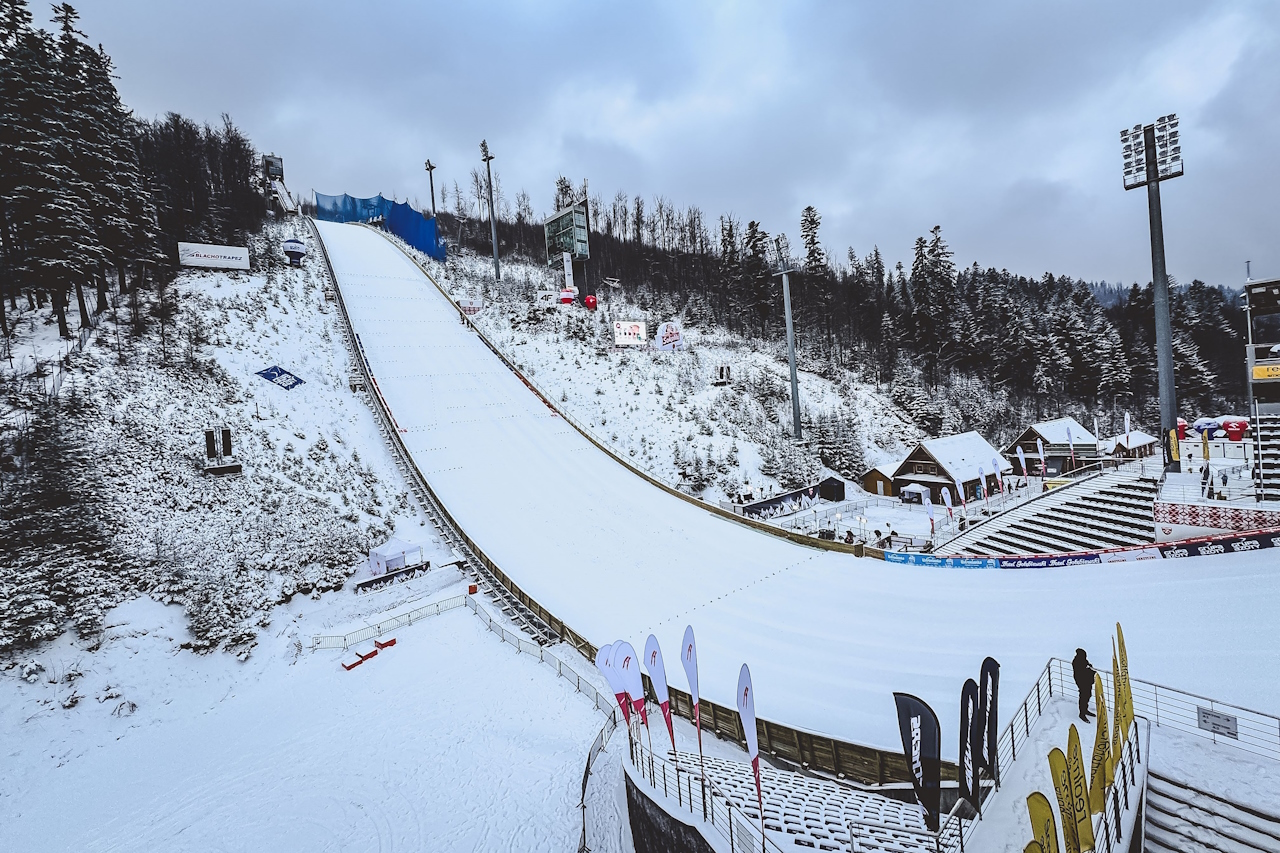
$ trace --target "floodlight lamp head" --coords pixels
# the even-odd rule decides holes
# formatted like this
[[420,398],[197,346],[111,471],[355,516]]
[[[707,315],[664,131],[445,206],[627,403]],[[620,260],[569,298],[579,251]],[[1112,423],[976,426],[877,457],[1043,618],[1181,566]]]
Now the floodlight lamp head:
[[436,167],[429,159],[426,160],[424,165],[425,169],[429,172],[433,171]]

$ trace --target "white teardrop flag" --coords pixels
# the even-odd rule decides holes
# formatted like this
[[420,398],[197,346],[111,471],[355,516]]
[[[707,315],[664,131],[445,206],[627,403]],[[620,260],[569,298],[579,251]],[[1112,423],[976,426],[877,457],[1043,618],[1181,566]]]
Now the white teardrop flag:
[[933,504],[931,500],[930,495],[926,493],[922,497],[922,501],[931,525],[931,537],[935,531],[934,519],[935,520]]
[[620,641],[615,643],[613,659],[614,666],[620,674],[622,683],[632,704],[632,710],[640,715],[642,721],[647,727],[647,715],[645,707],[645,700],[640,669],[640,663],[634,649],[628,641]]
[[953,517],[952,500],[949,488],[944,487],[941,491],[942,491],[943,500],[946,507],[949,519]]
[[1017,454],[1022,472],[1022,477],[1029,477],[1029,472],[1027,466],[1024,452],[1022,447],[1018,446],[1016,449]]
[[758,803],[762,811],[762,792],[760,780],[759,759],[754,694],[748,666],[744,663],[740,671],[737,692],[737,705],[747,746],[747,751],[751,761],[758,797]]
[[684,634],[681,651],[681,661],[686,674],[691,696],[693,719],[698,739],[700,759],[700,764],[702,760],[701,727],[700,722],[700,703],[697,658],[695,636],[691,625],[688,625]]
[[613,651],[614,643],[599,648],[596,658],[596,664],[598,668],[605,677],[607,682],[623,712],[625,721],[629,722],[630,714],[630,709],[626,700],[626,692],[616,671],[613,667],[610,658]]
[[1044,450],[1043,443],[1041,439],[1037,437],[1036,441],[1038,453],[1041,464],[1041,477],[1045,476],[1047,473],[1047,467]]
[[670,709],[670,701],[664,662],[658,642],[655,635],[650,634],[646,642],[644,659],[645,667],[648,671],[653,688],[668,730],[674,752],[676,748],[674,741],[673,725]]
[[1002,493],[1004,490],[1003,479],[998,457],[993,457],[992,461],[993,471],[997,479],[999,489]]

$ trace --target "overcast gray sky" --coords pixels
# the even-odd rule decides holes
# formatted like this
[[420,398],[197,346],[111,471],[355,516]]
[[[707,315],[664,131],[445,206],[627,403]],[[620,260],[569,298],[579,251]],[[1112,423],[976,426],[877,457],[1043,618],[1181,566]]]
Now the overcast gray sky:
[[835,258],[878,244],[888,260],[910,262],[913,238],[940,224],[961,265],[977,262],[1031,275],[1049,271],[1097,280],[1150,280],[1145,191],[1122,191],[1118,130],[1174,111],[1180,116],[1187,175],[1162,185],[1170,274],[1238,285],[1250,258],[1255,277],[1280,276],[1277,191],[1280,187],[1280,1],[1028,0],[804,3],[631,3],[495,0],[483,3],[221,0],[217,3],[81,0],[82,29],[116,59],[122,98],[142,117],[173,111],[210,123],[227,111],[261,149],[282,154],[290,190],[428,198],[424,158],[437,162],[436,180],[464,183],[487,137],[508,196],[526,188],[539,215],[550,210],[554,178],[562,173],[609,199],[616,189],[700,206],[709,219],[726,212],[796,236],[801,208],[813,203],[823,216],[822,241]]

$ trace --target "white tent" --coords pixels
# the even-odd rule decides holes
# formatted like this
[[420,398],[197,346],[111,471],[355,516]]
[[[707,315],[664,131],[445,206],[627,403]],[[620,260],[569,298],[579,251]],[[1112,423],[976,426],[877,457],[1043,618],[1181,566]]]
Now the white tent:
[[923,503],[924,496],[929,494],[930,490],[926,486],[916,483],[905,485],[900,491],[900,498],[905,503]]
[[372,549],[369,553],[370,573],[376,576],[408,567],[424,563],[424,559],[422,546],[396,538],[392,538],[385,543]]

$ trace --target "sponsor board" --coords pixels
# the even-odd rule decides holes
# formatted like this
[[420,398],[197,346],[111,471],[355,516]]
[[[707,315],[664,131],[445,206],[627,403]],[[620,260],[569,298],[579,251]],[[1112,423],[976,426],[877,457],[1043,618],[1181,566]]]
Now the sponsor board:
[[996,558],[943,556],[913,553],[887,551],[883,554],[885,561],[898,564],[917,565],[929,567],[975,569],[993,569],[1000,568],[1000,560]]
[[1086,564],[1097,564],[1102,562],[1101,554],[1096,553],[1085,554],[1049,555],[998,557],[999,567],[1003,569],[1019,569],[1059,567]]
[[239,247],[178,242],[178,254],[180,265],[195,267],[225,269],[250,270],[249,253],[247,247]]
[[645,322],[635,321],[614,321],[615,346],[644,346],[647,342],[647,331]]
[[1155,547],[1144,547],[1102,552],[1100,556],[1103,563],[1138,561],[1145,560],[1156,560],[1161,559],[1161,554],[1159,549]]
[[287,390],[291,390],[298,385],[305,384],[303,380],[280,367],[273,366],[256,373],[261,377]]
[[655,343],[658,349],[668,351],[683,350],[682,329],[678,323],[673,321],[659,325],[655,339]]

